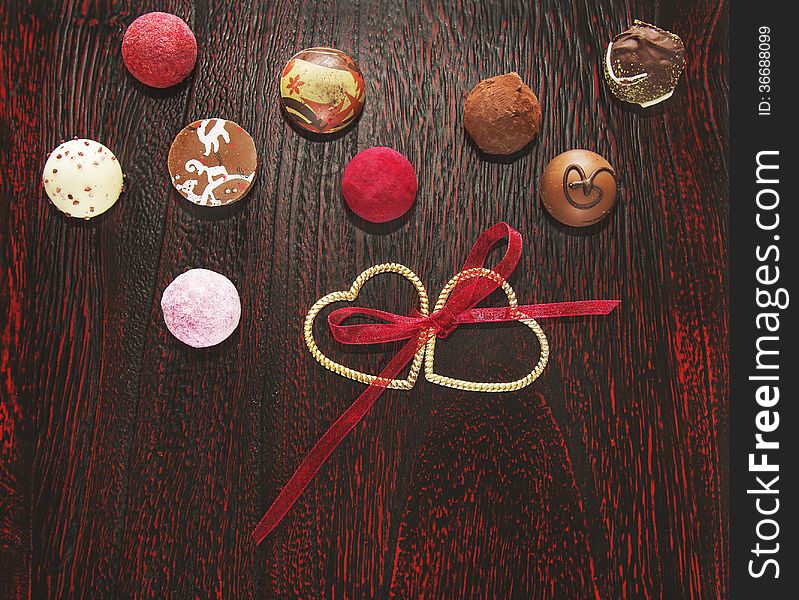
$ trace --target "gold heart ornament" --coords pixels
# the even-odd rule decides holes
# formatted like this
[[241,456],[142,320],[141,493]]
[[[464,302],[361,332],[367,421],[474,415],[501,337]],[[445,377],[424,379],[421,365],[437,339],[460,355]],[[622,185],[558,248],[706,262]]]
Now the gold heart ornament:
[[[535,320],[518,318],[520,322],[526,325],[535,333],[540,345],[540,354],[538,362],[531,372],[521,379],[509,382],[477,382],[457,379],[437,374],[434,369],[436,337],[432,337],[426,344],[425,369],[425,377],[429,382],[451,388],[462,390],[484,392],[499,392],[514,391],[525,387],[537,379],[542,373],[548,362],[549,350],[548,340],[540,326]],[[458,273],[446,284],[439,297],[434,308],[434,313],[444,307],[451,293],[461,281],[484,276],[489,278],[500,284],[507,297],[509,306],[514,307],[518,306],[516,295],[512,287],[498,274],[488,269],[482,268],[474,268]]]
[[[502,392],[518,390],[530,384],[540,376],[547,364],[549,355],[549,343],[539,324],[534,319],[525,319],[520,312],[518,321],[529,327],[537,337],[540,348],[539,360],[531,372],[521,379],[509,382],[477,382],[453,378],[434,373],[436,339],[435,335],[414,355],[408,375],[405,379],[393,379],[385,386],[392,389],[411,390],[415,384],[424,361],[425,378],[432,383],[456,389],[483,392]],[[321,298],[310,309],[304,321],[304,335],[307,347],[315,359],[326,368],[338,374],[366,384],[373,384],[378,376],[351,369],[327,357],[318,347],[313,334],[313,328],[316,317],[327,305],[339,302],[352,302],[356,300],[364,284],[374,276],[385,273],[397,273],[412,283],[419,297],[419,314],[423,317],[429,316],[429,300],[423,284],[413,271],[398,263],[387,263],[374,266],[360,274],[349,290],[332,292]],[[443,289],[434,308],[435,313],[443,308],[452,292],[460,282],[477,277],[487,277],[497,282],[505,293],[510,307],[518,306],[516,294],[510,284],[494,271],[484,268],[474,268],[462,272],[454,276]]]
[[[316,360],[324,367],[338,374],[366,384],[371,384],[376,380],[377,376],[352,369],[334,361],[321,352],[316,343],[313,333],[313,326],[316,317],[323,308],[330,304],[338,302],[352,302],[356,300],[363,285],[374,276],[385,273],[396,273],[407,279],[415,288],[419,297],[419,314],[425,317],[429,315],[429,299],[423,284],[413,271],[403,265],[395,263],[387,263],[374,266],[361,273],[356,279],[349,290],[332,292],[318,300],[310,309],[305,319],[304,326],[304,336],[308,349]],[[393,379],[385,386],[391,389],[409,390],[413,388],[420,372],[425,350],[423,345],[413,358],[408,376],[404,379]]]
[[[455,389],[483,392],[501,392],[518,390],[538,379],[547,364],[550,350],[547,338],[539,325],[531,316],[557,317],[607,315],[620,303],[616,300],[591,300],[519,306],[514,290],[505,280],[518,264],[522,248],[521,234],[506,223],[498,223],[481,234],[469,253],[465,268],[445,285],[431,313],[428,297],[423,284],[413,271],[398,263],[380,264],[367,269],[356,278],[349,290],[329,293],[313,304],[305,318],[303,330],[307,347],[315,359],[327,369],[370,386],[330,426],[305,458],[275,499],[253,532],[256,543],[261,543],[284,517],[313,479],[330,454],[366,415],[386,388],[409,390],[414,386],[423,365],[426,379],[432,383]],[[519,321],[531,329],[538,341],[539,355],[533,370],[519,380],[502,382],[479,382],[443,376],[435,372],[435,352],[437,339],[463,324],[505,322]],[[349,368],[328,358],[318,347],[313,334],[315,319],[326,306],[338,302],[356,302],[363,285],[372,277],[385,273],[396,273],[408,280],[415,288],[419,297],[418,312],[405,315],[352,306],[335,312],[329,322],[333,338],[347,343],[368,345],[384,340],[408,340],[380,374],[374,375]],[[509,308],[473,307],[499,287],[506,294]],[[493,247],[505,240],[508,244],[504,256],[493,270],[482,267]],[[349,317],[373,318],[377,323],[342,325]],[[582,184],[592,194],[593,177],[583,177]],[[402,367],[410,369],[405,379],[397,379]]]

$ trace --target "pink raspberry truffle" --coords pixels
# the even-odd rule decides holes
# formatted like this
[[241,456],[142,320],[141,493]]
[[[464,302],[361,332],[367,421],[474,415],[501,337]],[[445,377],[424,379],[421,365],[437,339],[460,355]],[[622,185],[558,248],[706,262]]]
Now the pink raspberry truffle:
[[368,221],[375,223],[382,223],[401,217],[410,209],[416,196],[418,184],[416,174],[412,165],[402,154],[388,147],[372,147],[357,154],[349,163],[345,169],[342,180],[342,190],[346,203],[355,214]]
[[151,12],[140,16],[132,22],[125,32],[122,44],[122,52],[123,60],[130,73],[143,84],[156,88],[166,88],[177,84],[184,80],[194,68],[197,57],[197,44],[194,34],[185,22],[173,14],[161,12]]
[[239,295],[235,286],[227,277],[208,269],[191,269],[175,278],[163,292],[161,305],[165,323],[170,332],[178,339],[188,345],[197,348],[209,347],[220,343],[229,337],[239,324],[241,313],[241,305]]

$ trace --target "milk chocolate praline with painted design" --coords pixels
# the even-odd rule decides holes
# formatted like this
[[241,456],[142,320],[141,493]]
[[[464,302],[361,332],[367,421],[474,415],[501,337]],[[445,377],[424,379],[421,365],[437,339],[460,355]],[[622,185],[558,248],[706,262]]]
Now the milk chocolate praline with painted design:
[[574,149],[560,154],[546,165],[540,184],[540,193],[544,206],[555,219],[566,225],[580,227],[591,225],[603,219],[616,204],[617,194],[617,177],[615,171],[605,158],[591,151],[580,149]]
[[168,167],[172,184],[185,198],[196,204],[204,206],[219,206],[229,204],[239,200],[247,194],[255,177],[257,162],[256,148],[250,135],[235,122],[223,119],[214,118],[195,121],[179,132],[172,144],[168,157]]

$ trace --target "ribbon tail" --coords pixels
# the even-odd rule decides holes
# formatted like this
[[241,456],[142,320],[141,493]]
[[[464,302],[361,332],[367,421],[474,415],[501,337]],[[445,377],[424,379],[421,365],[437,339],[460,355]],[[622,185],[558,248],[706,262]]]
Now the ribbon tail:
[[332,453],[349,433],[366,415],[385,390],[388,383],[397,376],[426,342],[427,335],[418,335],[403,346],[383,370],[376,381],[370,385],[328,429],[307,455],[273,502],[252,533],[256,544],[260,544],[285,516],[314,478],[316,474]]
[[496,308],[490,307],[482,307],[469,309],[459,314],[455,321],[459,324],[498,322],[504,322],[525,319],[535,319],[606,315],[613,311],[621,302],[617,300],[590,300],[588,301],[571,301],[530,305],[510,306]]

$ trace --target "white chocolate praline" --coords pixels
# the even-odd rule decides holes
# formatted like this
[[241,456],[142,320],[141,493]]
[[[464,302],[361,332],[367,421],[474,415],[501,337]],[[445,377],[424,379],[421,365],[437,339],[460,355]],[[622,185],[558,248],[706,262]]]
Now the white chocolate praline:
[[123,174],[118,160],[108,148],[99,142],[87,139],[74,139],[62,143],[48,156],[42,177],[46,193],[57,208],[70,217],[89,219],[104,213],[115,204],[123,189]]

